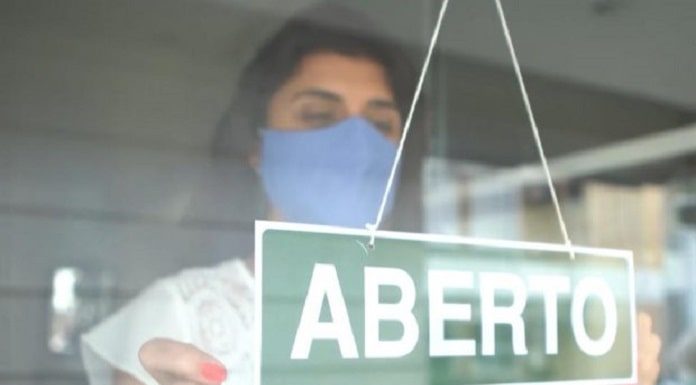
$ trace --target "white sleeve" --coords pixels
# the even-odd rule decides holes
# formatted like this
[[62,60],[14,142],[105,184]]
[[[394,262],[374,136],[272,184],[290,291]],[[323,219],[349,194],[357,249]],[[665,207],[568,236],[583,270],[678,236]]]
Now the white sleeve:
[[127,373],[148,385],[156,385],[155,381],[145,370],[139,362],[138,353],[141,346],[150,339],[160,337],[172,339],[190,344],[191,336],[187,313],[184,308],[183,302],[171,279],[157,282],[117,312],[92,329],[82,337],[82,356],[90,385],[112,385],[114,377],[114,368]]

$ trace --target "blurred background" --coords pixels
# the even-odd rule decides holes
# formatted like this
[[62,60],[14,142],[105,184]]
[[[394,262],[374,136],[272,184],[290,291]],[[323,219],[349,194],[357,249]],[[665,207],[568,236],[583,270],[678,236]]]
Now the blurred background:
[[[245,167],[237,162],[222,163],[211,158],[214,128],[231,101],[237,74],[257,47],[293,12],[316,1],[304,0],[1,0],[0,9],[0,384],[86,384],[79,355],[78,335],[156,279],[190,266],[208,265],[250,252],[251,210],[240,198],[254,187],[235,184],[235,175]],[[573,242],[582,245],[633,249],[636,256],[638,305],[655,316],[656,329],[663,339],[661,383],[685,384],[696,379],[696,76],[696,2],[689,0],[529,0],[503,2]],[[493,2],[489,0],[452,1],[428,78],[423,103],[428,154],[423,164],[424,231],[428,232],[547,242],[562,241]],[[370,14],[392,38],[407,46],[419,66],[441,2],[434,0],[342,0]]]

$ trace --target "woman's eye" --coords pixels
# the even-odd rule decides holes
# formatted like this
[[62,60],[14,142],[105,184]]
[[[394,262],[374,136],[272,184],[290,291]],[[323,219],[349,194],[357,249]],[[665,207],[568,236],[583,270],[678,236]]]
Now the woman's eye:
[[333,119],[333,114],[329,112],[304,112],[301,114],[301,118],[306,121],[325,121]]
[[300,115],[301,121],[308,127],[316,127],[325,125],[329,125],[337,120],[335,114],[330,111],[312,112],[314,111],[303,111]]
[[387,135],[391,133],[393,128],[391,123],[390,122],[380,121],[373,121],[372,123],[374,124],[376,128],[384,134]]
[[394,139],[399,137],[401,120],[398,112],[391,108],[368,107],[365,111],[363,116],[371,122],[375,127],[379,131],[385,136],[390,139]]

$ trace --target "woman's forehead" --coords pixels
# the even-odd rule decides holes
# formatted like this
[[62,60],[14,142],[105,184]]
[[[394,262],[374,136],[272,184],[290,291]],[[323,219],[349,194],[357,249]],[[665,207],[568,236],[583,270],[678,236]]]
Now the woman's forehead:
[[367,99],[378,98],[382,99],[393,100],[393,92],[387,80],[384,67],[373,59],[362,56],[351,56],[338,53],[326,52],[320,52],[307,55],[301,60],[295,73],[288,81],[286,85],[295,92],[304,88],[311,87],[323,89],[340,95],[345,98],[354,98],[363,97]]

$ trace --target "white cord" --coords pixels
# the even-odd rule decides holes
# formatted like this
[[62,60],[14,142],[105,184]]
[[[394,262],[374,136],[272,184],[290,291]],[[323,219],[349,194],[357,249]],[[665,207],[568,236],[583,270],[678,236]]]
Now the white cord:
[[421,69],[420,75],[410,108],[396,154],[382,199],[376,219],[374,224],[366,224],[367,229],[371,232],[369,244],[369,248],[374,248],[376,233],[382,221],[387,200],[389,193],[392,188],[397,168],[401,158],[404,146],[411,124],[417,102],[422,90],[424,79],[428,69],[433,51],[436,44],[440,29],[449,1],[450,0],[443,0],[437,21],[433,31],[424,63]]
[[509,51],[512,59],[513,65],[522,95],[525,107],[533,133],[534,138],[551,195],[552,200],[563,237],[567,248],[570,254],[571,259],[575,259],[575,254],[567,230],[551,175],[546,156],[545,155],[538,129],[531,106],[519,64],[508,27],[503,9],[501,4],[501,0],[495,0],[497,9]]

